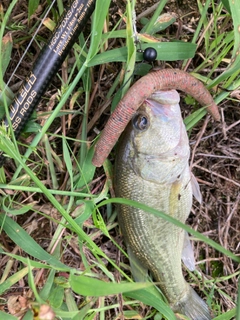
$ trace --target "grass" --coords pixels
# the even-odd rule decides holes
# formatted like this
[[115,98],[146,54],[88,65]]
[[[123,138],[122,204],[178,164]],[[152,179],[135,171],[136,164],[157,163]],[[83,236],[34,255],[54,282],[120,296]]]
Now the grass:
[[[54,319],[54,315],[62,319],[175,319],[174,315],[158,290],[150,283],[134,283],[131,278],[127,257],[119,234],[114,203],[126,201],[114,198],[112,188],[112,161],[107,161],[103,168],[97,170],[91,163],[96,131],[103,128],[109,109],[113,109],[134,80],[148,71],[149,65],[140,62],[142,58],[135,45],[132,24],[132,17],[135,1],[123,3],[118,8],[108,0],[97,1],[95,13],[57,76],[48,90],[17,144],[9,138],[4,127],[0,128],[0,148],[11,158],[0,171],[1,205],[0,280],[0,319]],[[188,227],[152,208],[147,209],[153,214],[159,215],[191,233],[194,239],[198,268],[194,273],[186,272],[187,279],[207,300],[215,314],[215,319],[240,319],[236,309],[237,291],[237,280],[239,276],[239,219],[236,212],[239,207],[239,175],[237,170],[239,158],[239,139],[236,132],[239,127],[238,95],[239,77],[239,37],[238,22],[240,14],[240,5],[236,2],[213,1],[207,0],[204,8],[199,0],[197,6],[193,7],[193,20],[188,19],[187,8],[174,6],[169,8],[167,1],[161,1],[153,16],[149,15],[137,21],[138,30],[145,32],[140,35],[143,49],[150,45],[158,51],[159,66],[170,65],[190,71],[210,88],[216,101],[225,112],[223,127],[203,119],[205,110],[195,110],[195,102],[187,96],[186,100],[193,112],[186,107],[183,112],[190,137],[190,143],[199,147],[193,150],[193,169],[200,180],[204,203],[201,207],[194,204]],[[49,5],[45,3],[37,12],[34,1],[24,2],[29,11],[24,11],[16,1],[11,1],[11,5],[0,7],[1,26],[0,37],[0,89],[3,89],[39,24]],[[19,84],[31,69],[34,57],[48,38],[50,32],[46,26],[41,28],[6,90],[0,97],[2,114],[14,95]],[[170,27],[163,23],[154,25],[156,18],[163,11],[175,11],[182,14],[183,30],[178,29],[179,21],[172,17]],[[65,3],[59,0],[51,11],[49,25],[56,23]],[[137,12],[146,10],[136,3]],[[133,206],[143,207],[145,205],[131,202]],[[231,15],[222,5],[231,9]],[[201,144],[197,135],[200,130]],[[113,150],[110,160],[115,159]],[[159,42],[160,34],[164,41]],[[180,39],[175,36],[180,33]]]

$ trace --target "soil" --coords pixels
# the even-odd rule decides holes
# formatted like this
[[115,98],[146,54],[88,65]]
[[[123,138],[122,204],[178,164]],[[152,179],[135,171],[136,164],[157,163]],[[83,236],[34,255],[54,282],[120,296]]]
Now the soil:
[[[201,120],[195,128],[190,131],[190,143],[192,150],[192,170],[200,185],[203,200],[201,205],[195,201],[187,223],[193,228],[212,239],[235,254],[239,256],[240,244],[240,217],[238,213],[240,208],[240,135],[240,117],[239,98],[236,91],[234,96],[228,100],[223,101],[219,106],[222,117],[221,123],[214,123],[210,117]],[[26,51],[27,46],[34,34],[34,24],[38,21],[41,14],[46,7],[46,2],[41,0],[37,13],[28,21],[27,13],[28,4],[26,0],[17,2],[10,18],[12,28],[11,33],[13,40],[13,49],[10,63],[4,76],[5,83],[11,78],[9,85],[13,92],[17,92],[22,82],[30,72],[43,44],[48,39],[50,32],[45,26],[41,27],[36,38]],[[215,297],[223,313],[234,308],[237,297],[237,274],[239,274],[239,265],[226,256],[201,242],[194,241],[195,258],[200,271],[205,280],[219,279],[216,283],[212,282]],[[25,204],[32,204],[34,209],[29,213],[13,217],[43,248],[47,249],[56,228],[55,220],[60,220],[59,214],[43,196],[33,195],[23,191],[17,200]],[[91,107],[89,111],[88,136],[88,141],[92,141],[96,136],[96,129],[102,130],[109,116],[109,103],[106,99],[107,94],[122,67],[121,63],[113,63],[105,66],[92,68],[91,77],[93,88],[91,95]],[[164,37],[176,38],[180,40],[191,41],[199,19],[199,12],[195,1],[179,0],[169,1],[164,10],[173,13],[177,18],[176,23],[168,28]],[[111,259],[126,266],[126,270],[129,274],[128,261],[113,244],[110,240],[95,228],[90,217],[85,223],[84,227],[95,242]],[[26,280],[22,279],[11,291],[4,294],[2,298],[5,303],[9,297],[18,297],[10,304],[3,303],[0,309],[13,314],[17,310],[27,303],[31,291],[26,285]],[[76,268],[83,267],[76,239],[71,236],[71,241],[66,240],[72,235],[70,231],[65,230],[62,246],[66,249],[61,261]],[[41,113],[51,111],[56,102],[56,95],[61,87],[59,77],[55,76],[37,109],[38,123],[43,124],[45,120]],[[66,135],[78,139],[81,125],[81,117],[72,117],[70,128],[67,124],[68,118],[63,121],[56,119],[50,130],[56,133],[62,132]],[[98,169],[90,190],[94,193],[99,193],[103,186],[106,178],[102,169]],[[3,232],[0,241],[7,251],[21,255],[26,256]],[[119,8],[124,11],[126,1],[112,1],[110,24],[114,24],[118,18]],[[141,23],[137,17],[158,1],[152,0],[138,0],[136,9],[138,29]],[[61,167],[58,172],[58,184],[60,190],[64,190],[66,186],[66,167]],[[67,63],[58,71],[63,78],[76,60],[72,50]],[[53,187],[50,179],[48,170],[44,166],[38,173],[39,178],[45,182],[46,186]],[[190,62],[187,71],[194,70],[199,64],[202,58],[200,45],[197,55]],[[109,232],[118,244],[123,246],[122,237],[116,224]],[[12,161],[8,161],[5,167],[6,178],[9,182],[16,168]],[[53,150],[61,157],[62,151],[61,139],[55,138],[52,142],[54,146]],[[2,256],[0,260],[0,279],[10,259],[6,256]],[[28,146],[35,134],[23,134],[19,140]],[[108,45],[111,48],[121,46],[123,39],[111,39]],[[183,117],[190,113],[192,107],[187,106],[182,100]],[[45,160],[45,151],[44,144],[40,144],[38,151]],[[139,313],[143,317],[149,314],[149,309],[143,306]],[[86,258],[91,261],[95,259],[90,251],[85,248]],[[13,260],[12,273],[18,271],[19,263]],[[38,286],[43,285],[46,276],[42,274],[39,279]],[[50,14],[50,18],[57,19],[57,7]],[[78,106],[84,105],[84,95],[78,99]],[[181,68],[182,62],[177,62],[170,64],[174,67]],[[63,204],[68,204],[68,199],[59,197],[59,201]],[[2,0],[4,11],[8,7],[9,1]],[[71,147],[76,154],[78,149],[77,144],[72,143]],[[39,160],[36,154],[31,156],[31,161]],[[102,211],[103,217],[107,220],[107,211]],[[201,70],[202,75],[207,75],[209,70]],[[114,152],[110,155],[110,160],[114,163]],[[112,314],[108,314],[105,319],[112,319]],[[90,30],[88,25],[84,35]],[[109,303],[113,302],[114,298],[109,298]],[[46,214],[46,216],[40,215],[38,211]],[[21,64],[15,69],[21,58]],[[8,191],[11,196],[14,192]],[[21,152],[25,147],[20,147]],[[34,166],[29,161],[29,166]],[[69,108],[68,103],[65,108]]]

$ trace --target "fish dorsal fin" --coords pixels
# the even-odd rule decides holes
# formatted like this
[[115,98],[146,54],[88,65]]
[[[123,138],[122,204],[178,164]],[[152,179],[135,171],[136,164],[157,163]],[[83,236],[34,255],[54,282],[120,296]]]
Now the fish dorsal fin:
[[185,265],[190,271],[194,271],[195,269],[195,261],[193,249],[190,241],[188,233],[185,231],[183,247],[182,252],[182,260]]
[[194,175],[191,172],[191,178],[192,192],[197,201],[201,204],[202,202],[202,197],[199,185]]

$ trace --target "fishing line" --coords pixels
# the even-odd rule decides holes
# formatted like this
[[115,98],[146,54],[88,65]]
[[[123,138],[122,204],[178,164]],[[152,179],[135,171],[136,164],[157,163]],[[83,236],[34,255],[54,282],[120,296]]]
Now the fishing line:
[[17,64],[17,65],[13,71],[2,92],[4,93],[5,90],[7,86],[8,86],[16,72],[18,68],[23,60],[25,56],[28,51],[28,50],[36,37],[37,34],[43,24],[44,19],[45,20],[54,4],[56,1],[57,0],[53,0],[53,1],[50,6],[48,10],[47,10],[38,27],[33,35],[33,36],[26,48],[22,56]]
[[143,59],[142,64],[144,61],[148,62],[152,62],[156,60],[157,58],[157,53],[156,49],[152,47],[148,47],[144,50],[142,49],[141,44],[141,40],[139,39],[137,30],[136,23],[137,19],[136,18],[136,13],[133,9],[132,16],[133,34],[135,46],[139,45],[139,49],[137,49],[137,52],[142,53],[143,53]]
[[[9,126],[14,133],[16,140],[33,111],[40,101],[42,96],[46,91],[52,80],[68,54],[74,43],[87,23],[87,22],[95,8],[95,0],[72,0],[69,6],[67,7],[62,15],[49,40],[40,53],[29,75],[23,83],[8,111],[8,113],[3,120],[3,122],[9,132]],[[4,164],[5,158],[2,151],[0,154],[0,167]]]
[[[9,126],[13,132],[16,140],[33,111],[40,101],[42,96],[47,89],[54,75],[55,75],[68,54],[74,43],[82,30],[85,26],[95,7],[95,0],[73,0],[63,13],[48,42],[41,51],[29,75],[23,83],[8,111],[3,121],[3,122],[9,132]],[[133,33],[135,38],[136,44],[140,44],[140,49],[146,62],[153,62],[154,60],[153,48],[149,47],[142,51],[140,41],[138,37],[136,26],[136,15],[133,11]],[[0,167],[4,164],[5,158],[2,151],[0,154]],[[133,74],[123,86],[134,76],[134,72]],[[8,85],[12,78],[11,76],[6,85]],[[47,15],[54,2],[52,4],[46,14]],[[32,40],[28,47],[29,47],[33,40]],[[36,30],[34,38],[37,32]]]
[[[132,80],[135,75],[137,75],[136,71],[146,62],[151,63],[153,67],[153,63],[157,58],[157,53],[156,49],[152,47],[148,47],[143,50],[141,44],[141,40],[139,39],[136,24],[136,13],[134,9],[132,12],[132,21],[133,33],[134,43],[136,47],[137,48],[136,50],[138,53],[142,53],[143,57],[143,59],[139,64],[135,65],[134,69],[131,76],[128,79],[119,89],[119,91],[123,91],[121,90],[126,86],[128,82]],[[137,47],[138,45],[139,47],[138,49]]]

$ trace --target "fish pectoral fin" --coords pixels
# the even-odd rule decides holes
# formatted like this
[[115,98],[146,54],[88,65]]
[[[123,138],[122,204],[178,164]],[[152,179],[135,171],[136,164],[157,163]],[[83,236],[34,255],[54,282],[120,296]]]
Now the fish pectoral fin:
[[195,269],[195,261],[193,249],[190,241],[188,233],[185,230],[184,239],[182,253],[182,260],[185,265],[190,271],[194,271]]
[[199,185],[194,175],[191,172],[191,178],[192,192],[197,201],[201,204],[202,202],[202,197]]
[[148,277],[148,269],[143,266],[141,262],[136,256],[130,247],[131,246],[127,246],[127,250],[129,257],[130,264],[131,270],[133,277],[136,282],[146,282]]

